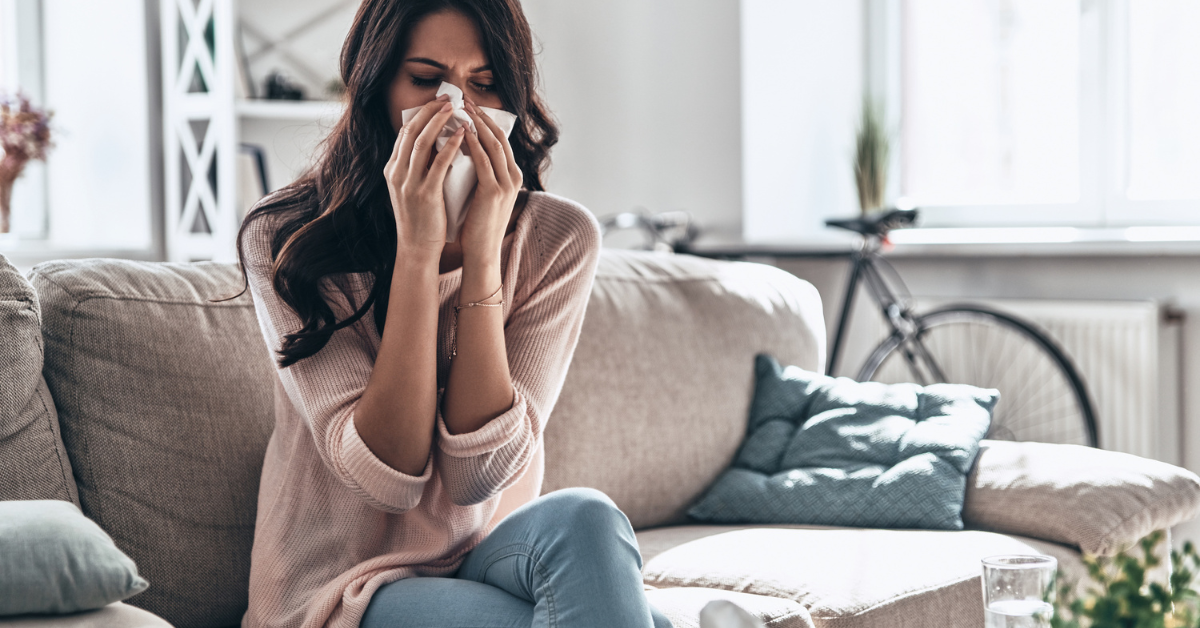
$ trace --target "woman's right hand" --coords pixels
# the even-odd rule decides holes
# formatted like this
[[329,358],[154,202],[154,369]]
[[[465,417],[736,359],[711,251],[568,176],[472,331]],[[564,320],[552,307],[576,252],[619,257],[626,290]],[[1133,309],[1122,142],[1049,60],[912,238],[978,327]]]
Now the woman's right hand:
[[430,164],[430,159],[436,140],[453,112],[447,97],[440,97],[426,104],[398,133],[391,156],[385,166],[384,173],[396,222],[398,250],[415,249],[440,252],[445,243],[447,222],[443,194],[443,182],[452,160],[463,140],[465,127],[458,130]]

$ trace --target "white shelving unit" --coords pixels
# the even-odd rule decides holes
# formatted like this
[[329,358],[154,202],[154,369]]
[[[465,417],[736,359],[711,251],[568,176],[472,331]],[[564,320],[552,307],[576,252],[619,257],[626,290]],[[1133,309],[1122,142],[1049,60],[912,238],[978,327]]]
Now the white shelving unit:
[[316,121],[335,117],[342,112],[342,103],[334,101],[290,101],[268,100],[238,100],[235,105],[237,114],[242,118]]
[[238,17],[236,0],[159,0],[161,19],[164,125],[164,162],[166,250],[169,261],[236,261],[234,242],[239,225],[237,162],[243,121],[252,120],[321,121],[337,117],[343,104],[333,101],[290,101],[238,99],[235,84],[238,79],[234,44]]

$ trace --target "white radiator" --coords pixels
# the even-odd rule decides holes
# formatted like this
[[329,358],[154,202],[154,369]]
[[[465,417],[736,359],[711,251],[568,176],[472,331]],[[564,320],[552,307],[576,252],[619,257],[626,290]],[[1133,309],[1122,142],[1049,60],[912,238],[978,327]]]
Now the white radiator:
[[[917,298],[917,311],[922,312],[953,302],[971,302],[1009,312],[1032,322],[1048,333],[1066,352],[1085,381],[1094,406],[1101,447],[1179,464],[1181,446],[1178,363],[1180,347],[1178,326],[1164,324],[1160,304],[1149,301],[1075,301]],[[883,338],[886,325],[874,309],[856,308],[853,330],[858,338]],[[864,355],[861,340],[838,373],[849,374],[862,362],[853,352]]]

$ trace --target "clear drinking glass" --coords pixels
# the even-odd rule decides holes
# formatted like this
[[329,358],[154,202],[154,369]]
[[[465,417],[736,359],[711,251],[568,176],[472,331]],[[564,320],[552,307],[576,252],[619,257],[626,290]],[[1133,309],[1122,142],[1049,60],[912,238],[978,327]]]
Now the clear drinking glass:
[[1043,555],[1000,555],[982,559],[983,579],[983,595],[986,628],[1048,628],[1052,617],[1056,586],[1057,562],[1055,558]]

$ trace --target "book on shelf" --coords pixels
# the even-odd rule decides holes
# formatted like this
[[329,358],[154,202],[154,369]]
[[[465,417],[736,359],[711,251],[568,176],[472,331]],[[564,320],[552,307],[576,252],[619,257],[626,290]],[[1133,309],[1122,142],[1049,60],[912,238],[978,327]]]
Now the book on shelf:
[[256,97],[256,92],[252,75],[250,71],[249,61],[244,44],[241,24],[239,23],[234,37],[235,59],[235,75],[234,89],[235,97],[239,99],[252,99]]
[[238,219],[239,225],[245,217],[251,207],[270,191],[265,164],[265,152],[261,146],[248,143],[239,144],[237,183],[238,197],[237,203]]

